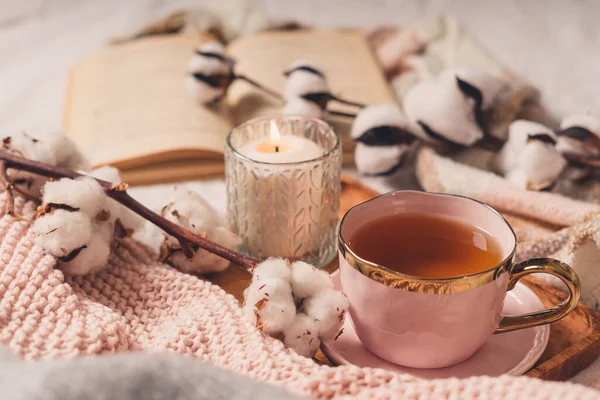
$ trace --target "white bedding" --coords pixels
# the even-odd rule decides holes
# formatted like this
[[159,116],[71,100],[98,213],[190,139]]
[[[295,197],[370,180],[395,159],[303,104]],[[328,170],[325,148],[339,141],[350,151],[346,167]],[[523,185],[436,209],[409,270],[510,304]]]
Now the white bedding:
[[[452,14],[500,61],[541,90],[547,106],[557,117],[587,109],[600,114],[600,97],[597,93],[600,87],[600,1],[518,0],[497,1],[391,0],[260,0],[271,18],[291,19],[318,26],[349,26],[404,25],[439,14]],[[107,0],[88,1],[66,0],[0,0],[0,134],[4,135],[23,128],[60,127],[63,96],[69,66],[80,57],[102,46],[107,40],[175,10],[202,5],[203,1]],[[406,170],[390,178],[372,178],[363,180],[382,192],[409,186],[415,181]],[[220,180],[190,183],[204,194],[219,209],[224,210],[224,187]],[[135,188],[133,195],[149,205],[158,205],[167,186]],[[600,362],[596,362],[595,367],[580,374],[579,381],[588,384],[600,378]]]
[[[377,0],[304,0],[298,1],[264,0],[259,2],[271,17],[278,19],[295,19],[309,24],[335,26],[403,25],[438,14],[452,14],[498,59],[541,90],[548,106],[557,116],[586,109],[600,112],[600,97],[596,93],[600,87],[600,1],[526,1],[520,0],[498,1],[457,1],[429,0],[425,1]],[[109,39],[125,31],[129,31],[168,12],[190,6],[198,6],[203,1],[179,1],[161,2],[149,0],[123,1],[30,0],[26,1],[0,0],[0,129],[0,133],[31,126],[60,124],[63,93],[68,67],[79,57],[99,47]]]

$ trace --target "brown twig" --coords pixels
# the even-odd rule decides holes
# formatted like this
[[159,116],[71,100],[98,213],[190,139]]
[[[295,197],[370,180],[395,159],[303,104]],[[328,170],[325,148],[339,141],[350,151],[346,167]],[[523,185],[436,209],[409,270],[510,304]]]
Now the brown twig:
[[[109,182],[93,178],[101,185],[108,196],[154,224],[179,241],[182,249],[190,249],[196,246],[202,248],[250,271],[261,261],[247,256],[246,256],[211,241],[199,235],[193,233],[170,221],[149,209],[130,196],[126,191],[126,185],[122,184],[115,185]],[[5,180],[7,168],[11,168],[36,174],[42,176],[55,179],[66,178],[75,179],[86,175],[67,169],[31,160],[11,154],[5,151],[0,151],[0,177],[7,188],[11,186],[11,179]],[[12,203],[12,194],[10,194],[9,203]]]
[[366,105],[361,103],[350,101],[337,96],[332,94],[330,94],[330,99],[346,105],[352,106],[360,108],[364,108]]
[[[283,102],[285,100],[282,95],[275,91],[244,75],[240,75],[234,74],[234,77],[237,79],[243,80]],[[339,102],[345,104],[358,107],[364,107],[364,105],[358,103],[352,102],[345,100],[331,94],[331,99]],[[341,117],[351,118],[355,118],[356,114],[347,113],[333,110],[328,112],[332,115],[335,115]]]
[[233,74],[235,75],[233,76],[237,79],[243,80],[276,98],[279,100],[283,101],[284,100],[282,96],[282,95],[273,90],[250,78],[244,75]]
[[329,114],[341,117],[352,118],[356,118],[357,115],[355,114],[347,113],[339,111],[331,110],[330,109]]
[[13,193],[14,187],[14,182],[8,177],[7,170],[7,164],[5,160],[0,160],[0,180],[2,184],[5,188],[7,195],[6,214],[10,215],[20,221],[27,221],[22,216],[14,212],[14,197]]

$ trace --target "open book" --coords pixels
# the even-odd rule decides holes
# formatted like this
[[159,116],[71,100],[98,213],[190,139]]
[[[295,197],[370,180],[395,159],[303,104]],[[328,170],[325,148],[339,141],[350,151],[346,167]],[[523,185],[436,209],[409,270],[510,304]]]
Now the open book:
[[[199,104],[186,92],[184,84],[188,62],[195,49],[207,38],[188,35],[146,37],[129,43],[112,45],[78,62],[71,71],[64,109],[63,128],[84,152],[94,166],[113,165],[122,170],[124,180],[131,184],[148,184],[171,181],[196,179],[223,173],[223,158],[226,136],[234,126],[252,117],[281,114],[281,103],[245,82],[233,82],[224,101],[218,107],[207,107]],[[243,38],[229,44],[227,51],[237,61],[236,70],[281,93],[284,82],[283,72],[296,59],[312,60],[325,72],[332,93],[363,103],[389,102],[396,100],[364,36],[360,32],[341,30],[302,30],[292,31],[266,32]],[[333,118],[328,121],[341,136],[346,161],[351,161],[353,147],[348,135],[351,120]],[[342,105],[336,108],[341,111],[352,111]]]

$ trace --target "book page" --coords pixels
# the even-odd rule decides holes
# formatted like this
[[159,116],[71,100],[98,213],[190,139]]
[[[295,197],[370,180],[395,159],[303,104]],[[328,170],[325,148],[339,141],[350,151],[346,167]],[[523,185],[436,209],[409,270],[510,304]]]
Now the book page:
[[[332,93],[349,100],[367,104],[397,101],[382,71],[363,34],[354,30],[310,30],[265,32],[239,39],[229,45],[229,53],[238,60],[235,72],[246,75],[282,94],[285,80],[283,73],[295,60],[307,60],[316,64],[325,74]],[[244,82],[240,81],[233,84],[227,96],[236,123],[260,115],[278,115],[282,106],[281,102],[267,95]],[[347,112],[356,112],[356,108],[332,103],[329,109]],[[335,118],[335,124],[338,128],[347,130],[351,122]]]
[[213,109],[198,104],[185,90],[185,80],[189,59],[203,39],[185,34],[140,39],[128,43],[113,45],[89,56],[76,64],[71,72],[64,113],[63,128],[95,166],[109,164],[123,167],[142,166],[168,158],[173,159],[195,157],[222,159],[226,136],[232,127],[226,105]]
[[197,159],[181,159],[159,162],[139,168],[125,169],[120,169],[121,177],[123,181],[132,186],[141,185],[150,185],[154,184],[203,179],[218,176],[222,176],[224,172],[224,164],[222,159],[218,160]]

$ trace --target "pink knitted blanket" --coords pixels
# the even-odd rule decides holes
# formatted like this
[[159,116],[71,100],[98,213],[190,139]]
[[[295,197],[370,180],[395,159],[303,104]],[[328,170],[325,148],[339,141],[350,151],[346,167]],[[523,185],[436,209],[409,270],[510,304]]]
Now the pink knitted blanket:
[[[130,351],[164,352],[171,351],[190,355],[240,373],[319,399],[350,397],[428,399],[501,399],[598,399],[600,394],[592,389],[568,383],[544,382],[536,379],[504,377],[496,378],[480,377],[462,380],[454,379],[427,381],[382,370],[349,366],[332,367],[322,366],[287,349],[277,340],[264,336],[242,318],[242,312],[235,298],[217,286],[197,277],[179,272],[169,266],[158,263],[155,254],[133,240],[124,240],[112,256],[106,269],[97,274],[81,277],[67,276],[55,267],[55,260],[35,244],[26,222],[18,222],[12,217],[3,214],[0,219],[0,341],[28,360],[64,358]],[[16,204],[17,211],[31,218],[35,205],[18,197]],[[5,193],[0,195],[0,209],[4,210]]]

